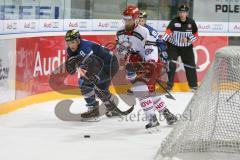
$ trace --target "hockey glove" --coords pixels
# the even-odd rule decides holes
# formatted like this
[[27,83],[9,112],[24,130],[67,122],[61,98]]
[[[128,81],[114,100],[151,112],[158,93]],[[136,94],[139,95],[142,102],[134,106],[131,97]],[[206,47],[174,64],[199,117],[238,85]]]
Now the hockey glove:
[[170,60],[168,60],[168,55],[166,51],[164,51],[160,53],[160,58],[163,63],[168,64],[166,63]]
[[166,51],[167,47],[167,46],[166,42],[161,39],[157,39],[156,43],[160,51],[161,52]]
[[81,56],[75,56],[68,58],[68,59],[65,64],[66,65],[66,69],[68,73],[72,75],[73,74],[76,72],[78,66],[79,67],[81,64],[82,59]]
[[135,80],[137,76],[136,72],[132,71],[130,71],[126,70],[126,79],[130,80],[131,81]]

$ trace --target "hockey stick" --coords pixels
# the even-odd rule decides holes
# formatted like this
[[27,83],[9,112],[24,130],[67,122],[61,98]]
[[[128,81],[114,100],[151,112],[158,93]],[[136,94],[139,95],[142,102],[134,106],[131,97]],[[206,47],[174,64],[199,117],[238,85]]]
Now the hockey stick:
[[[155,79],[157,83],[158,83],[161,88],[163,88],[163,89],[167,94],[168,95],[164,95],[168,98],[174,100],[176,100],[170,92],[156,79]],[[187,67],[192,68],[195,66],[192,66],[182,63],[172,60],[169,62],[177,63],[178,64],[182,64]],[[122,45],[123,44],[118,43],[118,45],[119,45],[129,52],[130,51],[128,47],[127,49],[127,47]],[[139,62],[138,63],[142,66],[140,67],[144,68],[143,64]]]
[[85,73],[80,69],[77,69],[79,70],[77,71],[81,73],[77,73],[87,79],[92,85],[93,83],[94,88],[100,93],[103,98],[104,99],[114,107],[113,110],[117,111],[119,114],[124,116],[130,114],[134,109],[134,105],[132,105],[129,109],[125,111],[121,111],[116,105],[116,104],[107,98],[107,97],[103,91],[104,90],[102,90],[93,82],[88,78],[90,77],[87,77]]
[[156,81],[159,85],[167,94],[168,95],[164,95],[168,98],[174,100],[176,100],[174,96],[161,84],[162,83],[158,81],[160,80],[155,79]]
[[[159,85],[167,94],[168,95],[164,95],[168,98],[174,100],[176,100],[172,94],[160,83],[162,82],[158,82],[160,81],[155,78],[155,80]],[[143,63],[139,63],[139,61],[138,64],[140,64],[141,67],[144,68]]]
[[190,65],[180,62],[174,60],[170,60],[168,61],[176,64],[182,65],[189,68],[196,69],[200,69],[200,67],[198,66],[194,66]]
[[107,99],[105,94],[102,90],[98,88],[96,84],[92,83],[93,84],[95,89],[99,91],[98,92],[103,96],[101,97],[105,97],[103,98],[107,100],[107,102],[108,102],[112,105],[110,106],[114,106],[114,109],[113,110],[117,111],[119,113],[124,116],[130,114],[134,109],[134,105],[133,105],[128,109],[126,111],[122,111],[117,107],[115,103],[108,99]]
[[[194,66],[190,65],[180,62],[173,60],[167,60],[170,62],[177,64],[182,65],[189,68],[196,69],[200,69],[200,67],[198,66]],[[117,44],[122,47],[122,48],[128,52],[135,53],[137,52],[135,50],[131,48],[127,48],[127,47],[119,43]]]
[[[170,62],[177,64],[182,65],[189,68],[196,69],[200,69],[200,67],[198,66],[194,66],[186,64],[182,62],[180,62],[173,60],[167,60]],[[122,47],[122,48],[128,52],[131,52],[136,53],[136,51],[134,50],[135,49],[129,48],[119,43],[117,43],[118,45]]]
[[240,90],[238,90],[234,92],[226,101],[227,102],[232,99],[233,96],[237,94]]

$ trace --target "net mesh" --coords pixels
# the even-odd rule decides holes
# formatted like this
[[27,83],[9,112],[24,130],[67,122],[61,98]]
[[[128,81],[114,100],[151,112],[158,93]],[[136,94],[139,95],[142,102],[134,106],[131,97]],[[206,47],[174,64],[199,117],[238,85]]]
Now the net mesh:
[[186,113],[191,113],[188,121],[180,120],[172,131],[162,143],[156,157],[172,157],[175,155],[184,153],[207,152],[240,153],[240,47],[226,47],[217,51],[215,59],[198,90],[190,101],[183,114]]

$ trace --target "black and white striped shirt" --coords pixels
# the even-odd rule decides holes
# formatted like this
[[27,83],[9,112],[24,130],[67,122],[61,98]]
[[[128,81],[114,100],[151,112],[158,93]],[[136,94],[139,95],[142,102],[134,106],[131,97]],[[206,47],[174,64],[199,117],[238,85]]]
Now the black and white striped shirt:
[[[196,24],[194,20],[190,18],[187,17],[187,20],[184,22],[181,21],[179,17],[177,17],[170,22],[163,36],[162,37],[163,40],[172,44],[176,46],[183,47],[191,46],[193,42],[197,39],[198,35],[198,29]],[[183,42],[182,39],[183,38],[187,38],[187,42]]]

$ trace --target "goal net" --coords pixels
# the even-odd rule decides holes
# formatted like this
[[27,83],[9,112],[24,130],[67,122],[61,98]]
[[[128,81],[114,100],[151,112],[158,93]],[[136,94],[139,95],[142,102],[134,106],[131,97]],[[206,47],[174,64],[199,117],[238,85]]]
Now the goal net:
[[173,159],[177,157],[187,159],[188,155],[195,160],[199,157],[200,160],[209,159],[213,160],[215,156],[219,160],[221,157],[228,160],[232,157],[239,160],[240,158],[240,83],[240,47],[230,47],[225,47],[217,51],[215,59],[198,90],[190,101],[183,114],[186,113],[191,113],[189,121],[180,120],[176,125],[171,132],[163,142],[155,157],[156,160]]

